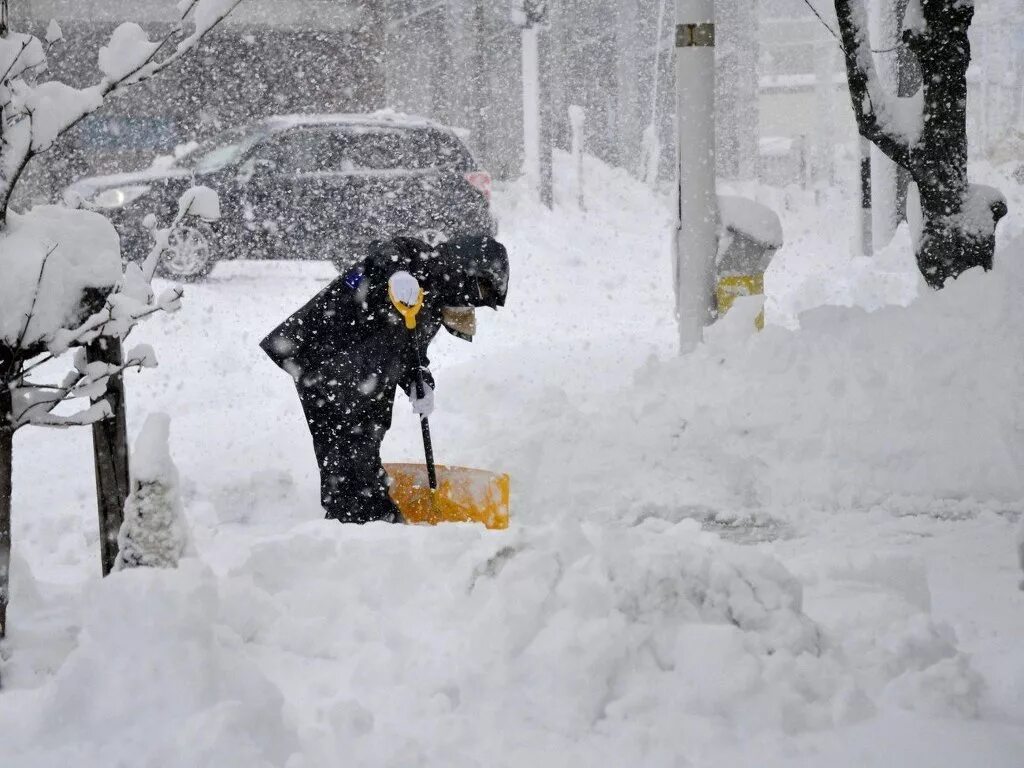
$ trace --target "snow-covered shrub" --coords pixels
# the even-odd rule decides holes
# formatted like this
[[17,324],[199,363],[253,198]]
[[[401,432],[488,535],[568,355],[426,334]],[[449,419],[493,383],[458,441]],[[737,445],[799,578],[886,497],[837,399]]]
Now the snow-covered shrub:
[[183,513],[177,470],[171,458],[168,443],[170,419],[166,414],[153,414],[148,417],[137,440],[131,462],[132,471],[131,492],[125,504],[124,519],[118,537],[118,554],[115,564],[115,570],[144,566],[155,567],[175,567],[188,544],[187,529]]
[[[156,365],[150,348],[140,346],[121,359],[120,344],[137,322],[157,312],[176,309],[181,295],[180,288],[155,298],[150,283],[158,256],[166,245],[168,230],[154,230],[155,247],[144,265],[129,264],[122,273],[119,242],[114,227],[99,214],[50,206],[37,207],[20,216],[8,207],[29,160],[51,149],[64,134],[101,106],[110,95],[165,71],[200,42],[242,0],[180,0],[173,5],[176,23],[152,40],[139,24],[121,23],[98,53],[96,83],[80,89],[56,80],[44,80],[49,53],[64,40],[58,23],[51,21],[43,40],[10,29],[7,0],[0,5],[0,281],[0,639],[5,635],[10,544],[14,431],[26,425],[64,426],[90,424],[109,417],[113,413],[105,397],[109,383],[128,368]],[[78,346],[73,369],[59,384],[34,381],[36,369],[74,347]],[[177,219],[190,212],[206,218],[219,212],[215,194],[205,189],[183,195]],[[76,399],[88,399],[88,404],[72,413],[62,413],[59,406]],[[83,346],[97,341],[94,360],[89,360]],[[104,530],[100,539],[110,541],[114,531]]]

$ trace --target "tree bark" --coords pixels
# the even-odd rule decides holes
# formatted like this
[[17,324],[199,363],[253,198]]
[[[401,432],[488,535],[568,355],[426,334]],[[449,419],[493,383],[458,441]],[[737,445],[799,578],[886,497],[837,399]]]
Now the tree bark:
[[938,290],[948,280],[975,266],[991,269],[995,247],[995,225],[1006,212],[1006,203],[993,199],[986,213],[973,206],[965,213],[971,192],[967,175],[967,145],[966,124],[967,88],[966,74],[971,55],[968,32],[973,16],[973,5],[955,0],[926,0],[922,1],[923,22],[918,29],[905,31],[902,38],[921,67],[923,110],[920,136],[912,145],[893,125],[879,118],[884,106],[873,102],[884,97],[876,77],[869,45],[862,0],[835,0],[852,104],[859,131],[899,166],[906,169],[918,186],[924,227],[916,253],[918,266],[927,283]]
[[[112,571],[118,551],[118,535],[123,519],[124,504],[129,492],[129,472],[125,398],[123,379],[120,374],[111,378],[104,398],[109,402],[113,416],[92,424],[99,527],[100,549],[102,573],[105,577]],[[89,363],[97,361],[119,365],[123,362],[120,342],[116,338],[100,337],[86,348]]]
[[7,382],[0,382],[0,639],[5,638],[7,623],[7,608],[9,600],[9,578],[11,547],[12,469],[13,471],[13,421],[11,392]]
[[972,230],[971,223],[963,220],[964,207],[969,193],[967,170],[967,71],[971,57],[968,31],[973,15],[973,5],[948,2],[941,3],[934,1],[922,5],[927,28],[921,33],[908,33],[904,38],[920,64],[923,81],[924,115],[922,136],[911,172],[919,188],[924,228],[917,256],[919,267],[926,280],[934,287],[941,287],[946,280],[976,266],[991,270],[995,246],[994,225],[1006,212],[1005,204],[992,210],[992,236]]

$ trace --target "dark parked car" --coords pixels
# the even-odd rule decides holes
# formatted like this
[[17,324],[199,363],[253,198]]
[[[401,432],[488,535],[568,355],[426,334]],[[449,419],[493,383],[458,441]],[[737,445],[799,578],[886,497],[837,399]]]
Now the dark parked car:
[[174,230],[158,269],[163,275],[184,281],[205,277],[218,260],[237,258],[331,259],[342,268],[373,241],[405,233],[436,237],[496,232],[489,206],[491,180],[452,130],[425,120],[386,114],[367,115],[302,115],[277,117],[218,134],[166,168],[80,179],[65,191],[65,199],[106,213],[121,234],[123,250],[128,258],[141,258],[153,242],[142,220],[151,212],[163,223],[176,215],[178,197],[190,186],[200,184],[214,188],[221,198],[221,219],[215,222],[197,222],[191,216]]

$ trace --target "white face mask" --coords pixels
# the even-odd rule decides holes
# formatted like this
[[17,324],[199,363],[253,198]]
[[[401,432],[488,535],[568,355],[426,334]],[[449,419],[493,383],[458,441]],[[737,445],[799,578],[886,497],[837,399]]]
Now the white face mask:
[[458,337],[471,342],[476,330],[475,308],[471,307],[443,307],[442,312],[442,323],[449,332]]

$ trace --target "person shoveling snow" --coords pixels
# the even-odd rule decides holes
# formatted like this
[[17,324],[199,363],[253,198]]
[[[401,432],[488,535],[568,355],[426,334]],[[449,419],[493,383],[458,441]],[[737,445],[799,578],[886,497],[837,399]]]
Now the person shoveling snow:
[[401,387],[411,399],[414,412],[425,418],[433,409],[433,382],[424,350],[442,325],[459,338],[471,340],[475,330],[474,308],[504,306],[508,280],[508,260],[505,246],[490,237],[464,236],[439,245],[436,249],[415,238],[397,237],[372,249],[365,259],[329,285],[265,337],[259,344],[271,359],[293,377],[311,433],[321,475],[321,501],[328,519],[358,523],[374,521],[400,522],[403,518],[388,492],[388,478],[380,459],[380,446],[390,425],[395,388]]

